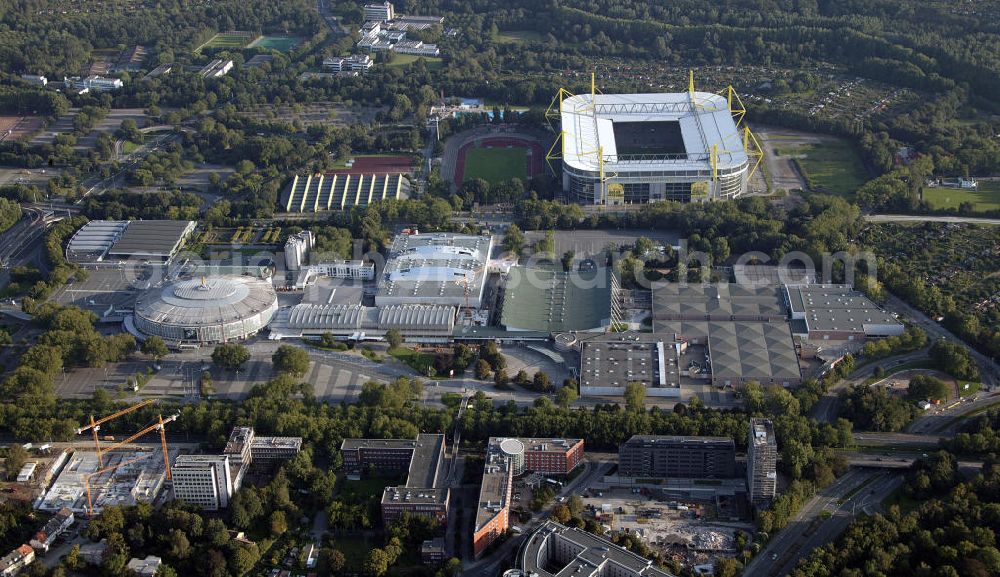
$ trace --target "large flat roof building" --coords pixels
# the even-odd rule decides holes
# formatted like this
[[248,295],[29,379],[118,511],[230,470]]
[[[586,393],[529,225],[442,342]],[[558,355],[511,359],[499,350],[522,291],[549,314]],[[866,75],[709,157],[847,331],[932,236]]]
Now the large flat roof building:
[[572,199],[582,204],[613,205],[672,200],[684,202],[734,198],[745,193],[752,162],[744,141],[744,131],[738,126],[726,97],[717,94],[695,91],[690,92],[641,94],[585,94],[566,97],[560,103],[562,139],[563,189]]
[[366,307],[359,304],[298,304],[278,312],[270,328],[269,338],[275,340],[323,335],[328,332],[336,337],[357,341],[382,339],[388,330],[397,329],[409,342],[445,342],[451,339],[455,326],[456,308],[452,306],[411,304],[390,305],[381,307]]
[[469,235],[449,233],[433,233],[429,234],[404,234],[396,237],[390,247],[388,260],[380,276],[375,301],[378,306],[409,304],[440,305],[475,308],[481,307],[493,241],[490,235]]
[[672,335],[668,338],[656,334],[629,333],[621,334],[611,333],[581,340],[581,361],[579,380],[581,394],[593,396],[621,396],[629,383],[637,382],[645,386],[647,395],[655,397],[680,397],[680,372],[679,363],[681,343],[675,341]]
[[723,478],[732,478],[736,473],[735,440],[725,437],[678,436],[635,435],[621,446],[619,452],[619,475],[627,477],[656,478],[686,478],[690,479]]
[[792,319],[803,321],[805,326],[803,336],[812,340],[858,340],[868,337],[880,337],[901,335],[904,331],[904,326],[894,317],[879,307],[862,293],[847,285],[835,285],[813,284],[811,285],[786,285],[783,290]]
[[607,268],[569,272],[517,266],[510,269],[504,284],[501,324],[509,331],[544,331],[548,332],[587,331],[608,326],[611,322],[611,275]]
[[564,526],[549,520],[537,528],[519,549],[516,564],[523,574],[541,577],[675,577],[670,573],[658,568],[654,562],[613,543],[605,538],[583,530]]
[[227,508],[234,492],[232,473],[228,454],[220,455],[181,455],[175,461],[171,471],[173,482],[174,498],[200,507],[205,510],[212,511]]
[[136,259],[147,260],[151,262],[166,262],[173,258],[182,247],[197,225],[196,221],[152,220],[138,220],[129,222],[125,231],[108,252],[108,258],[113,258],[121,260],[130,259]]

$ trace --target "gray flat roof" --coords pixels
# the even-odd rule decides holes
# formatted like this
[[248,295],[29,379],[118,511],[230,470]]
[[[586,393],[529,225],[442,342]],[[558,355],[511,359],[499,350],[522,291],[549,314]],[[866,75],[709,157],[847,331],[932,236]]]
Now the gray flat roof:
[[679,387],[678,355],[673,338],[663,339],[656,335],[628,333],[628,336],[611,334],[582,341],[580,383],[582,387],[617,387],[624,388],[629,382],[638,382],[648,387]]
[[468,295],[478,305],[488,272],[488,265],[492,248],[492,236],[445,233],[401,235],[396,237],[390,247],[388,260],[379,278],[376,299],[412,299],[441,298],[461,299]]
[[343,439],[341,446],[341,451],[354,450],[361,448],[387,448],[410,449],[414,448],[417,444],[417,440],[405,439]]
[[716,445],[735,446],[734,440],[728,437],[708,436],[638,435],[634,435],[624,444],[632,446],[638,445],[642,446],[661,445]]
[[710,321],[708,343],[713,376],[717,378],[734,377],[744,379],[754,379],[765,383],[772,380],[776,382],[786,379],[796,380],[801,378],[798,361],[789,327],[787,322],[775,323]]
[[427,488],[436,486],[439,472],[445,449],[445,439],[443,434],[421,434],[418,435],[408,471],[406,486],[414,488],[422,487]]
[[151,220],[130,221],[126,230],[107,253],[111,255],[127,256],[136,255],[149,255],[169,257],[178,249],[186,234],[190,233],[197,224],[193,221]]
[[809,331],[835,331],[864,332],[866,326],[877,325],[901,325],[897,319],[879,307],[862,293],[847,285],[802,285],[798,286],[785,286],[785,292],[790,308],[795,315],[803,315]]
[[404,503],[441,504],[447,503],[449,496],[449,488],[443,488],[415,487],[407,486],[400,486],[396,487],[386,487],[383,493],[382,504],[395,502]]
[[786,316],[779,289],[775,286],[766,286],[754,287],[732,283],[690,284],[659,282],[652,285],[653,301],[653,315],[655,319],[672,320],[764,320],[782,318]]
[[[571,528],[549,521],[542,525],[530,535],[526,544],[522,545],[518,565],[527,574],[536,574],[542,577],[567,576],[582,577],[597,577],[607,574],[625,575],[639,577],[675,577],[671,574],[658,568],[654,562],[596,535],[579,529]],[[578,552],[566,562],[549,563],[555,550],[559,549],[552,540],[563,540],[571,544],[570,550]],[[618,566],[619,570],[612,572],[608,571],[609,563]],[[551,570],[557,568],[558,572],[553,574]]]

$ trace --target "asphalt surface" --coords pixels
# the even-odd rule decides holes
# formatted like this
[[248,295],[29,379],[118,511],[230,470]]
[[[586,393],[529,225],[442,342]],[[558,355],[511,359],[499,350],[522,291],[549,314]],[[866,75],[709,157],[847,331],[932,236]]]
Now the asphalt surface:
[[875,214],[873,215],[865,215],[864,219],[870,222],[880,223],[885,222],[900,222],[904,223],[909,222],[916,223],[933,222],[973,224],[1000,225],[1000,219],[972,217],[952,216],[912,215]]

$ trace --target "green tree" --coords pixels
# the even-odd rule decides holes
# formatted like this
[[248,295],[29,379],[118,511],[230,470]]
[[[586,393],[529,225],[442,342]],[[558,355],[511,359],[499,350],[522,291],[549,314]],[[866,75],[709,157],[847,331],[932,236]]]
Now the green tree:
[[45,373],[50,376],[59,374],[63,369],[63,355],[62,350],[56,347],[42,344],[38,344],[29,348],[21,357],[21,365],[32,368]]
[[537,371],[532,379],[534,391],[543,392],[549,392],[552,390],[553,386],[549,377],[547,374],[541,371]]
[[380,577],[386,573],[390,564],[389,557],[384,550],[377,548],[373,548],[367,556],[363,564],[363,570],[367,575],[371,575],[375,577]]
[[141,348],[142,353],[147,355],[153,357],[154,361],[158,362],[170,352],[164,340],[158,336],[150,336],[142,343]]
[[385,339],[388,344],[390,348],[398,348],[403,344],[404,340],[402,333],[397,329],[389,329],[385,335]]
[[556,393],[556,403],[564,409],[568,409],[577,398],[578,396],[576,389],[574,386],[564,384]]
[[286,373],[298,377],[302,376],[308,371],[310,362],[309,355],[304,349],[290,345],[280,345],[272,356],[272,362],[276,370],[281,373]]
[[283,534],[288,530],[288,526],[285,511],[273,511],[270,517],[270,531],[272,536],[277,537]]
[[224,343],[216,346],[211,356],[213,363],[222,368],[229,370],[237,370],[252,357],[246,347],[238,343]]
[[515,254],[520,254],[524,247],[526,241],[523,233],[519,227],[515,224],[511,224],[506,230],[503,243],[504,250]]
[[15,480],[18,474],[27,461],[29,455],[22,445],[13,442],[7,449],[6,457],[4,463],[5,470],[7,475],[7,479],[11,481]]
[[320,557],[330,574],[339,574],[344,568],[346,564],[346,559],[343,553],[337,549],[331,548],[325,548],[321,550]]
[[170,554],[173,558],[182,560],[187,558],[191,553],[192,548],[186,533],[178,529],[174,529],[169,532],[168,541],[170,549]]
[[623,395],[628,410],[634,412],[642,411],[644,407],[644,403],[646,394],[646,387],[641,383],[634,381],[627,383]]

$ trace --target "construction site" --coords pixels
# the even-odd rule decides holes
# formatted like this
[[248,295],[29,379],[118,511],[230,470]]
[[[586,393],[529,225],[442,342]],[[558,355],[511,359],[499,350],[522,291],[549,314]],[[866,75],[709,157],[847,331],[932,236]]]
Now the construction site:
[[[55,476],[54,483],[35,500],[35,508],[46,511],[57,511],[65,507],[77,514],[92,516],[113,505],[124,506],[145,502],[152,503],[161,495],[171,480],[170,468],[180,451],[167,446],[165,431],[166,425],[176,420],[177,414],[165,418],[159,414],[153,423],[119,441],[113,436],[100,434],[101,425],[152,404],[153,400],[146,400],[99,419],[91,416],[89,423],[78,429],[76,434],[91,437],[94,449],[73,449],[63,461],[61,468],[51,471]],[[149,434],[158,434],[160,443],[154,445],[137,446],[135,442]]]

